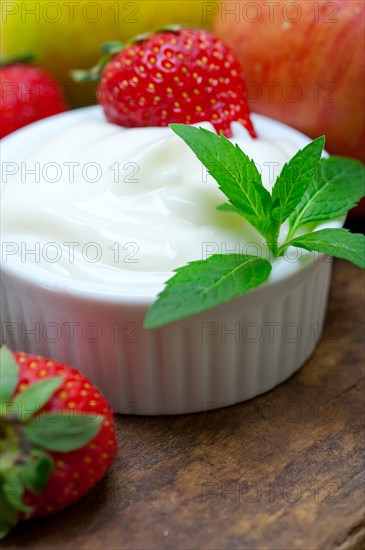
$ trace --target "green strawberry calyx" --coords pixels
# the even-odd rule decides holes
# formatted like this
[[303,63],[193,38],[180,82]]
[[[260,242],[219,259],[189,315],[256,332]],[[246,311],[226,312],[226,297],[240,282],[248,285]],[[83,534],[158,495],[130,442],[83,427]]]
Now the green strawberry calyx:
[[24,503],[24,495],[26,491],[40,493],[45,487],[54,468],[54,462],[50,452],[68,453],[82,448],[95,438],[101,428],[104,417],[99,415],[91,421],[86,415],[73,411],[61,410],[45,412],[43,407],[51,401],[53,394],[61,388],[65,380],[64,376],[57,376],[29,384],[23,391],[14,395],[19,382],[20,368],[13,355],[7,347],[3,346],[0,351],[0,498],[3,511],[0,518],[0,539],[7,535],[11,528],[18,523],[21,513],[31,516],[33,509]]
[[75,82],[98,82],[107,64],[119,53],[125,48],[124,44],[118,41],[111,41],[113,42],[104,43],[100,48],[103,55],[96,65],[89,69],[85,70],[75,69],[70,72],[71,76]]
[[98,82],[107,64],[118,54],[124,50],[124,49],[133,44],[137,44],[148,40],[153,35],[168,32],[173,32],[178,33],[183,27],[179,25],[171,25],[149,32],[137,35],[124,44],[119,41],[113,41],[107,42],[101,45],[100,50],[103,55],[96,65],[90,69],[82,70],[76,69],[71,71],[71,76],[75,82]]
[[35,56],[32,54],[28,53],[24,53],[24,54],[16,56],[2,58],[0,62],[0,67],[6,67],[12,65],[25,63],[26,64],[35,61]]

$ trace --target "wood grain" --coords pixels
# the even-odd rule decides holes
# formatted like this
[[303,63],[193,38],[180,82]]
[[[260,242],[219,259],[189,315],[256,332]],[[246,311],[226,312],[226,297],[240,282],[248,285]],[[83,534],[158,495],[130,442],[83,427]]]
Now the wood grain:
[[345,262],[336,261],[324,334],[314,355],[294,377],[271,392],[245,403],[217,411],[176,417],[117,417],[119,452],[110,474],[88,495],[77,504],[57,516],[20,525],[3,543],[3,548],[142,549],[333,549],[342,550],[363,548],[365,538],[364,513],[363,458],[364,381],[363,312],[364,305],[363,276],[359,269]]

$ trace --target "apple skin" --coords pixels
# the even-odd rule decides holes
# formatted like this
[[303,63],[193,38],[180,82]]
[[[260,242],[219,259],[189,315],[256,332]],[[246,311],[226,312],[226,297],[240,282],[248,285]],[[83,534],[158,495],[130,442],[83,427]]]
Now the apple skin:
[[46,69],[62,84],[69,103],[74,107],[95,103],[95,83],[77,84],[70,79],[70,69],[87,69],[95,65],[101,54],[99,48],[102,43],[114,40],[126,41],[138,34],[171,24],[192,25],[200,27],[207,27],[207,19],[204,15],[204,0],[187,0],[183,1],[173,0],[100,0],[92,2],[85,0],[70,2],[59,0],[51,2],[40,2],[15,0],[10,1],[4,0],[1,4],[1,42],[2,56],[11,57],[27,53],[34,54],[36,63]]
[[294,2],[257,0],[250,2],[246,0],[223,1],[213,26],[214,32],[235,51],[245,71],[249,97],[252,110],[279,120],[301,131],[312,138],[326,134],[326,148],[330,153],[353,157],[365,161],[365,88],[364,84],[365,58],[365,0],[337,0],[333,2],[300,0]]

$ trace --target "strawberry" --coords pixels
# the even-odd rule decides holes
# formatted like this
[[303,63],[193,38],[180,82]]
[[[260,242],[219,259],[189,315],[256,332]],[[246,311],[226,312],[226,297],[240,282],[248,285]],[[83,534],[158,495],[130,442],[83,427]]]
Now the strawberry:
[[60,87],[53,79],[40,68],[24,63],[11,63],[0,66],[0,80],[1,98],[0,117],[1,121],[0,134],[1,138],[18,129],[26,125],[36,121],[65,111],[67,107],[62,95]]
[[242,123],[254,138],[255,134],[250,118],[243,72],[231,49],[219,39],[205,30],[172,27],[154,34],[141,35],[126,47],[116,42],[104,45],[101,49],[106,55],[96,67],[89,72],[75,71],[74,76],[79,80],[96,80],[101,75],[98,91],[98,101],[102,105],[108,121],[126,127],[165,126],[173,122],[190,124],[206,121],[211,122],[218,133],[223,133],[227,138],[232,136],[230,125],[234,120]]
[[53,513],[63,509],[76,501],[94,486],[108,470],[116,451],[116,440],[112,412],[107,402],[97,389],[77,370],[58,362],[23,353],[12,353],[2,346],[0,369],[1,386],[0,391],[0,499],[5,504],[0,520],[0,537],[4,536],[20,519],[28,519]]

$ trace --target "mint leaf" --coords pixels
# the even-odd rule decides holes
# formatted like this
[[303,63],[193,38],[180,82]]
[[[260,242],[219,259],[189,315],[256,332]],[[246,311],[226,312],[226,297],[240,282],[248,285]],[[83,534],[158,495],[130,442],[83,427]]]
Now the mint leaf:
[[10,351],[6,346],[2,346],[0,352],[0,404],[4,404],[9,403],[15,391],[17,385],[19,374],[19,367],[13,355]]
[[290,224],[294,230],[308,223],[329,220],[345,215],[349,209],[353,208],[365,193],[365,172],[363,164],[356,160],[348,158],[332,156],[328,159],[322,159],[319,168],[312,182],[295,212],[291,215]]
[[155,328],[163,325],[198,313],[242,295],[266,281],[271,273],[271,264],[266,260],[251,255],[220,254],[212,256],[205,260],[200,260],[192,262],[183,267],[176,270],[176,274],[167,282],[165,288],[151,307],[148,312],[144,322],[144,328]]
[[[344,229],[326,229],[294,238],[296,228],[308,223],[341,216],[359,200],[363,192],[364,170],[359,162],[349,159],[334,156],[329,160],[321,160],[324,144],[324,137],[320,137],[299,151],[283,168],[273,187],[272,195],[265,189],[255,163],[238,147],[225,138],[202,128],[180,124],[170,124],[170,128],[188,145],[207,169],[229,201],[218,206],[216,210],[240,214],[265,238],[274,258],[283,255],[290,245],[346,259],[364,268],[365,240],[364,235],[352,235]],[[212,256],[206,260],[195,261],[177,270],[148,312],[144,322],[145,329],[156,328],[201,312],[246,293],[267,280],[273,267],[267,260],[255,256],[226,254]],[[288,218],[290,219],[288,237],[278,249],[278,238],[281,226]]]
[[70,411],[63,411],[55,413],[40,414],[23,427],[25,436],[28,440],[39,448],[51,451],[64,452],[69,452],[83,447],[88,443],[96,436],[100,429],[104,418],[100,415],[92,419],[87,413],[83,414]]
[[217,210],[223,212],[231,213],[235,213],[242,216],[242,214],[236,207],[229,203],[224,203],[222,204],[217,206],[216,209]]
[[[30,414],[33,415],[45,405],[50,399],[57,389],[61,387],[64,381],[64,376],[58,376],[34,383],[26,388],[24,391],[17,395],[12,404],[15,405],[15,410],[21,421],[25,421],[29,419]],[[32,407],[31,414],[29,407]]]
[[360,267],[365,268],[365,236],[361,234],[352,234],[346,229],[334,229],[325,229],[317,231],[297,237],[286,243],[286,246],[294,246],[308,250],[331,255],[351,262]]
[[278,219],[280,225],[288,218],[302,199],[304,194],[311,182],[318,168],[324,145],[325,137],[320,137],[296,153],[289,162],[285,164],[273,187],[272,194],[273,203],[277,205],[274,210],[274,217]]
[[273,222],[271,218],[272,202],[270,194],[262,184],[261,176],[255,164],[238,146],[233,144],[223,136],[218,136],[211,131],[182,124],[170,124],[170,128],[189,146],[217,182],[220,188],[230,201],[256,229],[260,233],[271,242],[273,231]]

